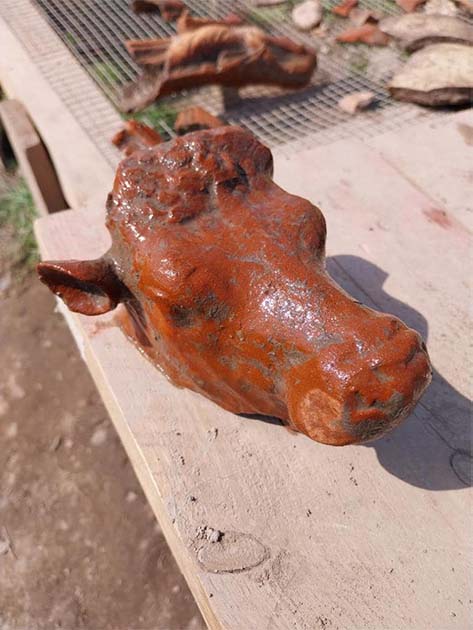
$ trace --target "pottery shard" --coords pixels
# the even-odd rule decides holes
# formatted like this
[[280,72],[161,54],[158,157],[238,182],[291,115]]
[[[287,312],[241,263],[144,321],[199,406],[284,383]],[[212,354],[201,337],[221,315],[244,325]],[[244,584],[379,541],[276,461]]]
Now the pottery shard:
[[[316,55],[314,51],[287,38],[271,36],[255,26],[235,26],[224,23],[213,23],[190,30],[179,24],[180,32],[176,35],[168,38],[145,40],[130,40],[126,42],[127,49],[134,61],[144,69],[137,81],[125,86],[121,101],[121,109],[125,111],[138,111],[163,96],[185,89],[214,84],[237,88],[251,84],[275,85],[288,88],[300,88],[308,84],[316,65]],[[182,33],[181,28],[187,29]]]
[[473,45],[473,26],[463,21],[453,17],[440,15],[418,14],[413,14],[396,17],[389,17],[380,22],[379,27],[384,33],[398,39],[408,52],[413,52],[427,45],[438,43],[460,43]]
[[367,23],[371,23],[375,24],[379,22],[383,17],[381,13],[377,11],[373,11],[368,9],[359,8],[355,8],[350,11],[349,18],[352,23],[356,26],[361,26]]
[[425,0],[396,0],[396,4],[408,13],[410,13],[416,10],[419,6],[425,2]]
[[358,4],[358,0],[344,0],[342,3],[332,7],[331,11],[332,13],[341,17],[347,17],[351,12]]
[[180,112],[177,117],[174,126],[176,132],[181,135],[186,133],[203,129],[209,129],[218,127],[224,124],[220,119],[199,106],[192,106]]
[[433,106],[459,105],[471,103],[473,98],[473,47],[449,43],[429,46],[413,54],[402,69],[392,80],[388,87],[392,96],[399,100],[414,102],[422,105]]
[[323,12],[323,8],[318,0],[305,0],[305,1],[295,6],[292,12],[292,19],[297,28],[304,31],[307,31],[319,25],[322,19]]
[[389,42],[389,36],[380,30],[377,24],[373,23],[367,23],[360,26],[347,29],[337,36],[337,41],[344,43],[363,43],[374,46],[386,46]]
[[364,91],[362,92],[357,92],[349,94],[344,97],[338,101],[338,105],[341,109],[347,113],[352,115],[360,111],[365,109],[374,102],[375,98],[375,93],[368,91]]
[[136,151],[155,146],[163,141],[160,134],[152,128],[145,124],[135,120],[128,120],[122,129],[115,134],[111,140],[114,145],[123,152],[125,156],[129,156]]

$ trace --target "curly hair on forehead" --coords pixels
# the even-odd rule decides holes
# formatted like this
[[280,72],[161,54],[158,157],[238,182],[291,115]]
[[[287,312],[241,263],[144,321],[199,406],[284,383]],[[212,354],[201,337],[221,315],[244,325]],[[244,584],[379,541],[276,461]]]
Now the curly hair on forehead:
[[137,151],[121,162],[116,177],[113,192],[107,200],[108,221],[111,223],[122,219],[135,220],[166,218],[172,222],[179,222],[197,215],[209,207],[209,196],[214,194],[218,185],[226,185],[230,192],[238,186],[249,186],[253,178],[259,176],[268,177],[272,176],[272,156],[270,151],[249,132],[238,127],[223,127],[217,130],[196,132],[154,147]]

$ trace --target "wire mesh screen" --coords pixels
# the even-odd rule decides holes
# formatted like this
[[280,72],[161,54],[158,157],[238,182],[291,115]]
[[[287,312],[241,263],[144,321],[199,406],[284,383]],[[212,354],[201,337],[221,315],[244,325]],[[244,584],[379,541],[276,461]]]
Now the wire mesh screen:
[[[402,56],[394,46],[376,48],[363,45],[346,45],[335,42],[335,34],[347,26],[347,20],[335,17],[329,10],[336,0],[325,0],[325,13],[322,27],[307,35],[294,28],[291,19],[292,1],[273,7],[256,8],[254,4],[240,0],[187,0],[186,4],[193,14],[219,19],[234,13],[274,34],[281,34],[316,48],[318,52],[318,67],[310,86],[292,93],[275,88],[250,87],[237,91],[208,88],[186,92],[164,99],[142,112],[139,117],[168,135],[173,135],[172,125],[176,112],[190,102],[201,105],[213,113],[223,115],[228,122],[240,124],[248,128],[272,146],[306,138],[310,134],[318,133],[318,142],[328,142],[347,135],[361,138],[399,127],[409,120],[428,115],[426,111],[416,107],[392,102],[383,86],[402,63]],[[174,33],[174,26],[154,14],[135,15],[131,9],[128,0],[34,0],[67,47],[114,104],[118,104],[122,86],[137,77],[139,69],[128,54],[124,45],[124,40],[170,36]],[[353,119],[338,108],[337,103],[342,96],[362,89],[374,92],[377,98],[374,108]],[[388,14],[398,13],[397,5],[391,0],[361,0],[361,6]]]
[[[279,151],[291,153],[300,145],[311,146],[349,137],[361,139],[400,128],[413,122],[440,115],[433,111],[391,100],[385,89],[386,82],[405,60],[394,44],[384,48],[338,44],[334,36],[349,25],[349,21],[334,16],[329,9],[339,0],[324,0],[323,26],[306,35],[295,29],[290,16],[295,0],[288,0],[279,6],[256,8],[253,0],[186,0],[186,5],[194,15],[218,19],[234,13],[274,34],[283,34],[318,50],[318,67],[310,84],[306,89],[290,92],[274,88],[253,87],[235,91],[212,87],[189,91],[164,99],[140,113],[139,118],[158,128],[163,135],[172,136],[176,113],[190,103],[202,105],[212,113],[219,114],[228,122],[245,126],[271,146],[279,145]],[[137,77],[139,70],[127,53],[123,40],[168,36],[174,33],[174,26],[155,15],[134,15],[129,0],[0,0],[0,14],[20,40],[44,76],[86,133],[113,166],[117,163],[119,154],[110,143],[111,136],[121,124],[116,107],[123,85]],[[371,90],[377,97],[375,107],[351,118],[336,106],[342,96],[360,90]],[[394,0],[360,0],[360,6],[388,15],[400,12]],[[66,60],[67,50],[72,54]]]

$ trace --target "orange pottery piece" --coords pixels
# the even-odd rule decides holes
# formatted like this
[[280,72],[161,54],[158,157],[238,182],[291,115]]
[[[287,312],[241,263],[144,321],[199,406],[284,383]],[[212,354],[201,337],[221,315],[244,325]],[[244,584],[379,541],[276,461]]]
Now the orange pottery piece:
[[375,23],[369,22],[362,25],[347,29],[337,36],[337,41],[344,43],[364,43],[368,45],[379,46],[384,46],[388,44],[390,39],[388,35],[381,31]]
[[38,264],[39,277],[74,311],[95,316],[124,304],[123,326],[153,361],[176,385],[193,389],[234,413],[273,415],[312,439],[337,446],[375,439],[400,423],[410,413],[432,377],[428,355],[420,336],[393,316],[376,312],[349,297],[328,275],[324,266],[326,227],[322,212],[310,202],[283,190],[272,181],[272,153],[247,130],[228,126],[189,134],[132,154],[120,163],[108,201],[106,224],[112,238],[112,247],[101,259],[90,261],[49,261]]

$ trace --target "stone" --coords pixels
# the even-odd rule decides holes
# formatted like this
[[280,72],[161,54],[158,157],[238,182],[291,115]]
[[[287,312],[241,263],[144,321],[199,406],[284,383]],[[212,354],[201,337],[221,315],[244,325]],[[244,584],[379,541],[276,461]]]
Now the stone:
[[102,445],[106,442],[107,438],[107,431],[105,428],[99,427],[94,431],[90,439],[90,444],[97,447]]
[[369,91],[364,91],[360,92],[355,92],[345,96],[338,101],[338,106],[347,113],[352,115],[370,106],[374,101],[376,97],[374,93]]
[[429,106],[471,105],[473,98],[473,47],[459,44],[450,44],[446,43],[428,46],[414,53],[400,71],[394,76],[388,87],[391,94],[396,99]]
[[424,13],[431,15],[444,15],[454,17],[458,15],[458,11],[457,7],[453,1],[449,0],[428,0],[424,7]]
[[443,15],[431,15],[424,13],[413,14],[386,18],[379,23],[379,28],[386,34],[400,41],[401,45],[409,52],[414,52],[428,45],[438,43],[461,43],[473,45],[473,25],[457,18]]
[[308,31],[319,25],[322,20],[323,10],[321,3],[317,0],[305,0],[305,1],[296,5],[292,11],[292,19],[295,25],[299,30]]

